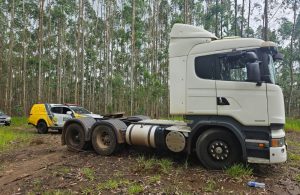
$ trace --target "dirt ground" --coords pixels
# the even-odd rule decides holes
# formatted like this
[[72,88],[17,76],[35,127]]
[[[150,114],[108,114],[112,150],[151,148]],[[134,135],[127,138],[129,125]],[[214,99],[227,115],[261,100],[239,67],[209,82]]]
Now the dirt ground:
[[[287,163],[278,165],[251,165],[254,171],[252,176],[240,177],[235,178],[227,174],[223,171],[213,171],[204,169],[198,162],[195,156],[187,156],[183,154],[176,155],[138,147],[132,147],[128,146],[116,155],[109,157],[100,156],[91,151],[73,152],[67,150],[66,146],[62,146],[60,142],[60,134],[52,132],[46,135],[35,135],[31,142],[11,150],[0,153],[0,194],[113,194],[126,194],[130,193],[151,194],[271,194],[300,194],[300,133],[288,132],[287,137],[291,154],[291,158]],[[247,182],[251,180],[266,183],[266,188],[251,188],[247,186]],[[152,159],[157,159],[157,162],[164,165],[159,167],[154,164]],[[34,133],[35,129],[28,129]]]

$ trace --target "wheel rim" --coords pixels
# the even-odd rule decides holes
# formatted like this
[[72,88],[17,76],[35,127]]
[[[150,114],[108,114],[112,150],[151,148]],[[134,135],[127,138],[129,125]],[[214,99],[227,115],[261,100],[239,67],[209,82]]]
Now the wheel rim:
[[209,146],[208,150],[210,155],[214,160],[221,161],[225,161],[228,157],[230,155],[230,151],[229,147],[227,143],[221,140],[217,140],[213,142],[209,145]]
[[75,130],[74,130],[70,132],[70,140],[69,138],[71,145],[79,145],[80,143],[80,136],[79,131]]
[[97,138],[97,143],[100,147],[101,148],[105,149],[109,147],[110,147],[111,143],[111,136],[105,131],[101,131],[103,132],[98,133]]

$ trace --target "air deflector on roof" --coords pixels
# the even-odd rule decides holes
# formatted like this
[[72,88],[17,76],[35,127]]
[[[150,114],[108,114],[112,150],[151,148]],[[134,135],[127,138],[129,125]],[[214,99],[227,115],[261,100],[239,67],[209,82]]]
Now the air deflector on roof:
[[173,38],[210,38],[214,40],[219,38],[216,37],[216,36],[211,33],[200,27],[193,26],[185,24],[174,24],[174,25],[170,34],[170,37]]

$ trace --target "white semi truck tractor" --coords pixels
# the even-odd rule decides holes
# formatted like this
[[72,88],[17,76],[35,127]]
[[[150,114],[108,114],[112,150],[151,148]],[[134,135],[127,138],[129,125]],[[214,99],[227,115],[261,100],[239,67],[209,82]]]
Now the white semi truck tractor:
[[109,116],[97,121],[92,118],[71,119],[64,124],[62,135],[62,143],[67,145],[69,149],[84,150],[87,144],[91,143],[95,151],[101,155],[111,155],[117,151],[120,145],[124,144],[145,146],[165,150],[176,153],[196,153],[199,160],[206,168],[215,169],[223,169],[237,162],[260,163],[268,164],[286,162],[287,156],[284,127],[285,121],[285,114],[282,90],[276,83],[274,61],[282,59],[282,55],[278,52],[275,43],[253,38],[243,38],[231,37],[219,39],[211,33],[201,28],[183,24],[175,24],[170,32],[169,62],[170,114],[183,115],[186,122],[166,120],[157,120],[142,116],[137,116],[116,118]]

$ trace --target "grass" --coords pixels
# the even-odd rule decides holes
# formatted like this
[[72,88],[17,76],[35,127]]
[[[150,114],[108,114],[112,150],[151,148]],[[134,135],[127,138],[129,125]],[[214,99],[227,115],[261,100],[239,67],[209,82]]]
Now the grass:
[[11,147],[13,143],[25,142],[29,140],[33,137],[33,133],[28,131],[24,131],[24,129],[30,128],[27,124],[27,119],[24,117],[13,117],[12,120],[12,125],[10,126],[0,126],[0,151],[3,151]]
[[299,174],[295,176],[295,180],[300,183],[300,174]]
[[295,131],[300,132],[300,119],[287,118],[286,120],[285,129],[285,130],[290,131]]
[[173,163],[171,160],[167,159],[159,159],[153,158],[153,157],[148,159],[143,156],[140,156],[137,160],[137,164],[136,171],[146,172],[163,173],[168,173],[172,168]]
[[110,179],[108,180],[103,183],[99,183],[97,186],[97,190],[101,192],[101,191],[106,190],[114,190],[120,187],[121,186],[126,186],[130,184],[130,181],[126,179]]
[[216,188],[216,182],[212,180],[208,180],[206,183],[206,186],[204,186],[204,191],[207,192],[214,192]]
[[84,176],[86,178],[91,181],[93,181],[95,178],[95,171],[93,169],[86,167],[82,169],[81,172]]
[[294,161],[300,161],[300,155],[290,152],[288,152],[288,159]]
[[31,126],[28,125],[28,122],[27,117],[12,117],[11,124],[13,126],[18,126],[16,127],[20,126],[24,126],[24,127],[26,126],[27,128]]
[[155,175],[150,177],[149,178],[148,180],[150,184],[158,183],[161,179],[161,176],[159,175]]
[[97,189],[98,190],[100,191],[105,190],[110,190],[117,189],[119,186],[119,181],[114,179],[110,179],[106,181],[106,182],[98,184]]
[[234,178],[239,178],[248,177],[252,175],[253,171],[254,170],[250,168],[250,167],[242,165],[243,164],[238,164],[234,165],[224,171],[228,174],[228,175]]
[[300,147],[300,143],[294,141],[288,140],[287,141],[288,146],[291,146]]
[[128,194],[138,194],[142,192],[143,192],[143,186],[142,186],[138,184],[134,184],[130,186],[129,187],[127,191]]
[[42,195],[72,195],[72,191],[70,190],[61,190],[57,189],[59,190],[51,190],[43,192]]

